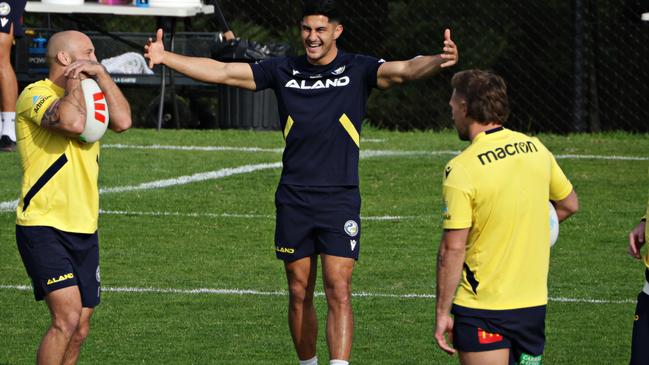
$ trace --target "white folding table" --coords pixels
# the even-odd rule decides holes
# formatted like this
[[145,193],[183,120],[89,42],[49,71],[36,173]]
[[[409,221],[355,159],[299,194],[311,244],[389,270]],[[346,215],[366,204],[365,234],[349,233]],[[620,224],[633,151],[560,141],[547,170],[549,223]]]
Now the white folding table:
[[187,7],[137,7],[133,5],[110,5],[88,2],[81,5],[63,5],[44,3],[40,1],[27,1],[25,11],[29,12],[44,13],[65,13],[104,14],[138,16],[156,16],[179,17],[191,17],[200,14],[210,14],[214,12],[214,5],[206,5]]
[[[182,18],[191,17],[201,14],[210,14],[214,13],[214,5],[205,5],[185,7],[137,7],[133,5],[110,5],[87,2],[81,5],[63,5],[44,3],[40,1],[27,1],[25,9],[26,12],[43,13],[74,14],[102,14],[132,16],[146,16],[169,17]],[[159,131],[161,127],[166,83],[164,66],[162,66],[161,79],[161,96],[158,114],[158,122],[157,127]],[[174,46],[175,26],[170,28],[170,50],[174,51]]]

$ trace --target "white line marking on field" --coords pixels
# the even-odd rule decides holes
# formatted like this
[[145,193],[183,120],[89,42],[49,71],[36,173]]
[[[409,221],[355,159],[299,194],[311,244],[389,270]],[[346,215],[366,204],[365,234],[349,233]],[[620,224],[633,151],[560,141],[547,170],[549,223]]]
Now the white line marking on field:
[[563,155],[555,155],[555,158],[560,159],[586,159],[609,160],[613,160],[634,161],[649,161],[649,157],[624,156],[620,156],[612,155],[614,156],[591,155],[584,155],[567,154]]
[[[131,211],[105,210],[100,210],[100,214],[111,215],[125,215],[148,216],[168,216],[191,217],[226,218],[274,219],[275,215],[248,214],[228,213],[199,213],[167,212],[153,212]],[[429,218],[432,216],[423,215],[419,216],[361,216],[362,221],[391,221],[408,220],[420,218]]]
[[227,218],[274,218],[273,215],[245,214],[229,213],[192,213],[170,212],[149,212],[127,211],[105,210],[99,210],[100,214],[111,215],[126,215],[149,216],[168,216],[191,217],[201,217],[218,218],[222,217]]
[[190,151],[210,151],[255,152],[283,153],[283,148],[271,148],[249,147],[214,146],[185,146],[163,145],[139,145],[117,144],[107,144],[102,146],[102,148],[125,149],[134,149],[157,150],[167,150]]
[[176,178],[153,181],[133,186],[123,186],[108,188],[104,188],[100,189],[100,194],[108,193],[155,189],[166,187],[186,184],[196,182],[208,180],[218,179],[234,175],[248,173],[260,170],[280,168],[283,165],[279,162],[276,163],[269,163],[252,165],[248,165],[232,168],[226,168],[214,171],[182,176]]
[[15,211],[16,208],[18,204],[18,200],[14,200],[10,201],[0,202],[0,212],[4,212]]
[[[102,286],[101,290],[104,292],[129,293],[144,293],[167,294],[194,295],[201,294],[224,295],[234,295],[273,296],[286,296],[289,294],[285,291],[264,291],[248,289],[218,289],[206,288],[188,289],[166,288],[161,288],[115,287],[106,287]],[[435,294],[393,294],[362,292],[352,293],[352,297],[363,298],[385,298],[408,299],[435,299]],[[635,300],[630,299],[622,300],[612,300],[585,298],[580,298],[550,297],[548,301],[559,302],[593,304],[624,304],[635,303]],[[0,285],[0,289],[7,290],[32,291],[31,286],[23,285]],[[324,296],[324,292],[316,292],[314,296]]]
[[[176,150],[183,151],[219,151],[248,152],[255,153],[260,152],[279,153],[283,153],[283,148],[238,147],[226,146],[187,146],[165,145],[140,145],[118,144],[107,144],[102,146],[103,148],[126,149]],[[460,151],[449,150],[427,151],[374,150],[361,150],[361,157],[405,156],[428,155],[458,155]],[[633,156],[620,156],[564,154],[554,155],[558,159],[587,159],[612,160],[648,161],[649,157]],[[362,141],[369,142],[382,142],[385,140],[377,139],[368,139]]]
[[[154,189],[220,178],[267,169],[279,168],[283,165],[278,162],[264,164],[248,165],[189,175],[143,183],[135,186],[123,186],[100,189],[100,194]],[[283,149],[266,149],[255,147],[197,146],[175,146],[153,145],[143,146],[139,145],[109,144],[103,148],[132,149],[155,149],[184,150],[228,151],[251,152],[270,152],[279,153]],[[388,156],[439,155],[457,155],[459,151],[444,150],[434,151],[409,151],[387,150],[362,150],[360,156],[361,158],[384,157]],[[586,159],[642,161],[649,160],[649,157],[619,156],[581,155],[568,154],[570,155],[556,155],[557,159]],[[18,199],[10,201],[0,202],[0,213],[14,211],[18,203]]]
[[[100,194],[119,192],[127,192],[131,191],[155,189],[179,185],[208,180],[218,179],[234,175],[248,173],[261,170],[279,168],[283,165],[280,161],[275,163],[267,163],[263,164],[247,165],[231,168],[226,168],[218,170],[182,176],[176,178],[159,180],[144,183],[137,185],[121,186],[109,188],[103,188],[99,190]],[[0,202],[0,212],[14,211],[18,203],[18,199],[12,201]]]
[[400,157],[415,156],[448,155],[457,155],[460,151],[445,150],[435,151],[409,151],[387,150],[360,150],[360,158],[387,157],[391,157],[395,156]]

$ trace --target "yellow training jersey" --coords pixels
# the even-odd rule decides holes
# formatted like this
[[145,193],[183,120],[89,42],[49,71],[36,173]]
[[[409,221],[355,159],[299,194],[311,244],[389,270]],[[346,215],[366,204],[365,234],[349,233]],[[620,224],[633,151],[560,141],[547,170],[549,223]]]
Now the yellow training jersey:
[[97,229],[99,203],[98,194],[98,176],[99,142],[84,144],[77,140],[42,128],[41,121],[45,112],[55,100],[64,96],[65,90],[47,79],[28,85],[18,98],[16,123],[17,147],[20,157],[23,171],[21,195],[17,210],[17,224],[24,226],[50,226],[63,231],[81,233],[94,233]]
[[462,278],[453,303],[464,307],[486,310],[501,310],[525,308],[547,304],[547,279],[550,250],[549,242],[550,236],[548,200],[562,200],[570,194],[572,186],[556,162],[553,156],[539,140],[501,127],[477,135],[470,146],[446,165],[443,184],[443,197],[445,205],[443,229],[470,229]]

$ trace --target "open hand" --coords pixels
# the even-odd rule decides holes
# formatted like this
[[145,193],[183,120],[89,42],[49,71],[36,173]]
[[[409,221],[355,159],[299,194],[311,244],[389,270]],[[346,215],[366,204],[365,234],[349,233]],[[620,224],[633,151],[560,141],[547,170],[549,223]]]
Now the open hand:
[[446,335],[448,335],[449,342],[453,342],[452,335],[454,323],[453,318],[449,315],[445,315],[443,316],[439,315],[436,319],[436,324],[434,337],[439,347],[448,354],[452,355],[456,353],[456,350],[447,342]]
[[154,41],[150,37],[147,42],[147,43],[144,47],[144,57],[149,60],[148,66],[151,70],[155,65],[163,63],[164,50],[163,35],[163,30],[158,28],[156,35],[156,40]]
[[441,54],[441,58],[446,61],[440,65],[444,68],[452,66],[456,64],[459,59],[459,55],[458,50],[456,44],[452,41],[451,37],[451,33],[450,29],[445,29],[444,36],[444,42],[443,53]]

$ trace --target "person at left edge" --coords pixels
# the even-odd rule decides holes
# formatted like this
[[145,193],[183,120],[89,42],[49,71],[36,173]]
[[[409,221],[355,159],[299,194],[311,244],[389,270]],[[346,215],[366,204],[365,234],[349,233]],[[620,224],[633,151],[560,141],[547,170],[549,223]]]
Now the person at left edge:
[[16,115],[15,110],[18,91],[18,86],[15,72],[11,64],[10,56],[14,39],[23,35],[22,22],[22,17],[27,0],[0,0],[0,151],[5,152],[10,152],[14,151],[16,147],[15,120]]
[[100,143],[81,143],[78,138],[84,129],[87,110],[81,86],[81,80],[88,77],[95,79],[103,93],[110,113],[109,128],[116,132],[126,131],[132,124],[129,104],[106,70],[97,60],[91,39],[78,31],[65,31],[54,34],[49,40],[46,57],[49,68],[49,78],[28,85],[17,100],[17,148],[21,161],[23,174],[20,200],[17,207],[16,234],[17,245],[26,270],[31,279],[36,300],[45,300],[51,315],[51,323],[37,350],[37,364],[75,364],[79,356],[81,346],[88,334],[91,315],[100,301],[100,280],[98,235],[97,231],[99,201],[98,182]]

